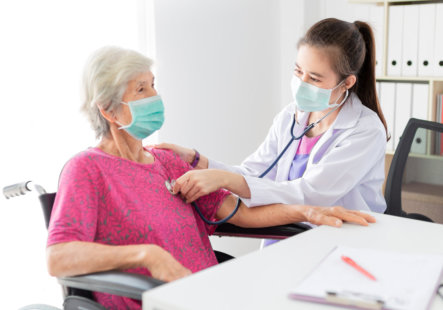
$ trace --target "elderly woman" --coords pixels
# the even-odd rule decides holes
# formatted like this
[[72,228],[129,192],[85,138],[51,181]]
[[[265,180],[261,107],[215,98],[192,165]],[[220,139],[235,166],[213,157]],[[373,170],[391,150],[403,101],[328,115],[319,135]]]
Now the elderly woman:
[[[176,179],[193,168],[170,150],[143,148],[142,140],[160,128],[163,122],[163,104],[154,87],[154,76],[151,71],[152,61],[137,52],[114,47],[105,47],[93,54],[86,66],[84,74],[84,109],[100,141],[97,146],[81,152],[69,160],[62,172],[51,218],[47,248],[47,258],[49,273],[54,276],[70,276],[114,269],[122,269],[167,281],[171,281],[217,264],[208,236],[216,227],[205,224],[190,205],[178,196],[172,196],[165,186],[165,180]],[[328,208],[280,204],[249,208],[242,204],[230,223],[245,227],[263,227],[303,221],[340,227],[343,220],[365,225],[376,220],[370,216],[356,211],[348,211],[340,207]],[[206,218],[217,219],[226,217],[235,207],[237,199],[224,190],[220,190],[196,200]],[[139,309],[141,305],[131,299],[95,293],[98,302],[112,309]]]

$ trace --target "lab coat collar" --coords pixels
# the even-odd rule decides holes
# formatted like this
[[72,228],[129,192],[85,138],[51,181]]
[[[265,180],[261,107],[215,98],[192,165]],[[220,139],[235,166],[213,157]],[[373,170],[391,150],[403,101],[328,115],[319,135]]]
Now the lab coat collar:
[[[355,127],[360,116],[363,110],[363,105],[360,100],[354,92],[351,92],[348,99],[343,105],[335,121],[332,125],[333,129],[346,129],[350,128]],[[301,127],[301,131],[307,124],[308,119],[309,115],[309,112],[298,111],[297,116],[298,122]],[[289,109],[287,113],[294,113],[293,109]],[[296,108],[295,103],[293,104],[295,110]]]

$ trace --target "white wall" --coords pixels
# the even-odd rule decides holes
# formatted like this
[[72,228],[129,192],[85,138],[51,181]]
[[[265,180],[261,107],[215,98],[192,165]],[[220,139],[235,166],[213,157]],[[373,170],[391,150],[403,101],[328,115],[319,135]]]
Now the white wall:
[[[145,37],[149,31],[147,24],[140,31],[138,18],[146,19],[142,9],[148,5],[135,0],[124,1],[116,0],[83,0],[69,1],[47,0],[24,0],[20,1],[0,1],[0,35],[2,42],[0,53],[1,116],[0,127],[0,187],[30,179],[42,185],[49,191],[56,191],[59,173],[65,162],[76,153],[96,143],[94,134],[86,120],[80,113],[79,84],[84,63],[93,50],[104,45],[114,44],[147,52],[149,40]],[[61,289],[57,282],[47,274],[45,259],[46,231],[37,195],[29,195],[7,200],[0,196],[1,223],[0,228],[1,253],[0,262],[2,268],[0,285],[1,297],[0,309],[15,309],[33,303],[46,303],[61,307]]]
[[[166,109],[166,122],[160,133],[160,140],[195,148],[207,156],[232,164],[239,164],[244,158],[255,150],[265,137],[274,117],[284,104],[288,103],[290,95],[288,82],[283,85],[281,80],[285,78],[289,81],[292,68],[290,63],[295,49],[295,38],[287,25],[293,26],[294,22],[288,19],[281,20],[279,15],[288,13],[285,9],[290,8],[296,10],[298,5],[304,6],[302,1],[235,0],[189,0],[185,1],[159,0],[155,2],[158,87],[164,98]],[[245,242],[232,238],[212,238],[215,247],[236,255],[258,248],[259,240],[252,242]],[[281,48],[283,37],[285,48]]]
[[280,108],[280,82],[277,78],[279,71],[279,38],[278,1],[256,0],[228,0],[224,1],[212,0],[160,0],[155,2],[157,51],[158,86],[164,97],[166,108],[166,122],[160,134],[161,139],[197,148],[201,152],[207,155],[233,164],[237,163],[256,148],[265,135],[274,115]]

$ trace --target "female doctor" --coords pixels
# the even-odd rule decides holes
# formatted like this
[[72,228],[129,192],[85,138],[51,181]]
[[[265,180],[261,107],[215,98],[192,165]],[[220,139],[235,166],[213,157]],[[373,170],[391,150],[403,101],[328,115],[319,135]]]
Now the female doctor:
[[[348,209],[382,212],[387,208],[382,192],[382,184],[384,180],[384,161],[387,132],[386,123],[376,94],[375,71],[375,50],[373,32],[368,24],[360,21],[352,23],[330,18],[321,21],[312,26],[299,42],[294,74],[291,84],[294,97],[294,102],[285,107],[275,118],[266,138],[256,151],[243,161],[242,165],[233,167],[207,158],[194,150],[171,144],[160,144],[155,147],[171,149],[196,168],[177,179],[173,188],[175,193],[179,192],[190,202],[220,188],[224,188],[238,195],[248,207],[276,203],[320,205],[324,206],[341,205]],[[273,162],[282,153],[280,160],[273,166]],[[273,167],[264,176],[260,177],[269,167]]]

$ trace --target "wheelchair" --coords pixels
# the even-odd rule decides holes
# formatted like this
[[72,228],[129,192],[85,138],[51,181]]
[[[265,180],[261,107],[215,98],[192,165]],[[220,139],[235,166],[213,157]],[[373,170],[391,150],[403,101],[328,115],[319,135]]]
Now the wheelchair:
[[[164,282],[157,279],[136,274],[119,271],[105,271],[85,275],[57,278],[57,280],[62,287],[63,297],[63,310],[105,310],[107,309],[93,299],[93,292],[100,292],[130,298],[141,301],[143,292],[164,284]],[[283,239],[304,232],[312,227],[301,223],[262,228],[241,228],[231,224],[227,223],[218,226],[214,235],[219,236],[258,238]],[[19,196],[24,195],[30,192],[36,192],[40,201],[44,217],[46,228],[48,228],[53,204],[57,193],[47,193],[43,187],[31,181],[27,181],[20,183],[10,185],[3,188],[3,194],[7,199]],[[61,310],[52,306],[40,304],[33,304],[21,308],[18,310]],[[225,253],[214,251],[218,262],[221,263],[233,258],[233,257]]]

